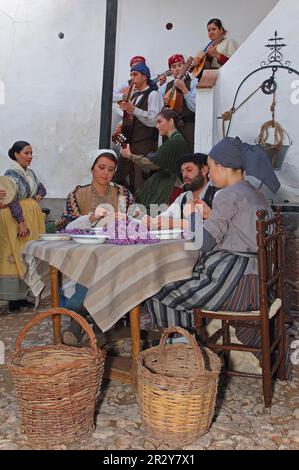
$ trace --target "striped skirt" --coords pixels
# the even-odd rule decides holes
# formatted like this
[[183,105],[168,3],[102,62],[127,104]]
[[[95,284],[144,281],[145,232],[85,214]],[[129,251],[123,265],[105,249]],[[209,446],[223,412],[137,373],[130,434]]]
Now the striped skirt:
[[197,307],[209,310],[220,311],[218,310],[247,311],[258,309],[258,276],[253,274],[245,274],[249,263],[256,255],[238,254],[222,251],[204,254],[195,265],[192,277],[186,280],[173,282],[162,288],[159,293],[147,300],[146,305],[154,324],[159,327],[180,326],[187,328],[193,328],[194,322],[193,309]]

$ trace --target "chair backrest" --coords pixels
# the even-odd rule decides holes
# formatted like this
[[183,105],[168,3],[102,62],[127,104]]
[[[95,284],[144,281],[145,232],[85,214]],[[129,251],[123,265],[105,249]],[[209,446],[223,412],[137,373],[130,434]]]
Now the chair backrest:
[[277,298],[283,300],[283,291],[284,287],[283,283],[284,267],[283,242],[283,221],[281,211],[278,207],[276,214],[271,217],[269,217],[267,212],[263,210],[257,211],[257,221],[256,225],[257,231],[258,259],[260,309],[262,315],[268,315],[269,306],[269,302]]

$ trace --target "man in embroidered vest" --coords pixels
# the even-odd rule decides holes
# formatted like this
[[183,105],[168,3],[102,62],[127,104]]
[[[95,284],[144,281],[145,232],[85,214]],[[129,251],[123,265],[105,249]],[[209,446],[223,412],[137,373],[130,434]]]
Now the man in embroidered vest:
[[[135,91],[131,101],[122,101],[119,105],[124,114],[124,118],[122,124],[115,129],[115,132],[120,132],[124,133],[133,153],[139,155],[146,155],[158,149],[158,132],[156,128],[156,120],[157,116],[163,107],[163,100],[160,94],[149,86],[150,80],[150,71],[144,62],[140,62],[131,66],[131,80],[135,87]],[[141,168],[120,156],[119,158],[117,171],[115,177],[115,182],[128,186],[127,177],[129,175],[130,186],[134,194],[142,185],[147,177]]]
[[196,94],[196,90],[197,80],[190,77],[188,73],[181,79],[178,78],[184,66],[185,62],[183,55],[179,54],[175,54],[168,58],[168,64],[169,68],[172,73],[173,79],[163,85],[159,88],[159,92],[163,97],[165,105],[169,106],[169,99],[166,94],[171,90],[174,84],[176,88],[182,92],[184,97],[182,110],[179,112],[182,122],[182,126],[178,129],[186,140],[190,152],[194,152],[194,136],[195,116]]

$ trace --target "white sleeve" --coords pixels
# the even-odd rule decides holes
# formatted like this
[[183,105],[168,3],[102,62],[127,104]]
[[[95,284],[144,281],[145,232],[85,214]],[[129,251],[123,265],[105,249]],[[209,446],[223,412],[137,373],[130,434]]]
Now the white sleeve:
[[226,52],[224,55],[229,58],[230,58],[237,49],[237,46],[235,42],[231,39],[229,39],[227,43]]
[[157,115],[160,113],[164,105],[162,97],[157,91],[152,91],[148,97],[148,110],[145,111],[135,107],[134,115],[145,125],[149,127],[155,127]]
[[165,95],[167,83],[166,81],[163,85],[158,87],[158,91],[161,96],[163,97]]
[[185,101],[188,108],[191,112],[195,112],[196,104],[196,86],[198,81],[196,79],[192,79],[190,85],[190,90],[187,95],[184,96]]
[[123,83],[118,85],[113,88],[113,103],[123,100],[123,92],[122,90],[127,87],[128,87],[128,83]]

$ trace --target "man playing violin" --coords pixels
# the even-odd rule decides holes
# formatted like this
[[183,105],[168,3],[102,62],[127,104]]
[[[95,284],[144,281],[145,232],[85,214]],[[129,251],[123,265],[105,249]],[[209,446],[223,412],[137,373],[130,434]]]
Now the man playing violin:
[[175,54],[168,58],[168,65],[174,79],[163,85],[159,88],[159,92],[163,97],[164,103],[166,107],[173,107],[171,104],[169,94],[174,86],[183,96],[182,108],[178,111],[182,122],[182,125],[179,130],[185,139],[187,143],[189,151],[193,153],[194,147],[194,134],[195,116],[196,94],[197,79],[192,79],[187,72],[184,77],[180,78],[183,67],[184,69],[185,61],[183,55],[179,54]]

